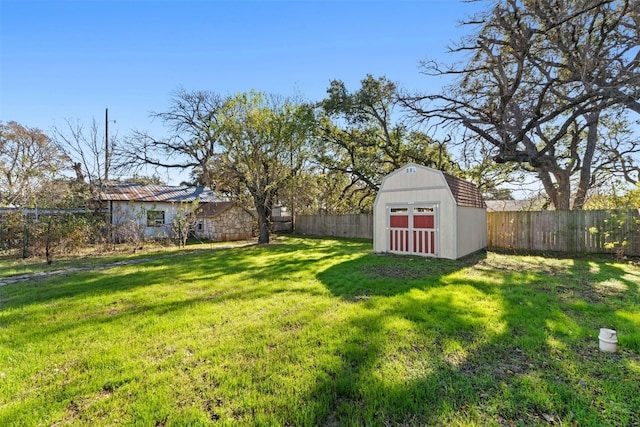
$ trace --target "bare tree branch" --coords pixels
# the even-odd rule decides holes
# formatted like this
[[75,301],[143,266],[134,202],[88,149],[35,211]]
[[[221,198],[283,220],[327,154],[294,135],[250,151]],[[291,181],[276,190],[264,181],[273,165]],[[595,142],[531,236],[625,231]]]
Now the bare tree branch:
[[[640,31],[637,2],[630,0],[587,0],[579,2],[545,0],[533,2],[517,0],[497,0],[492,10],[469,22],[478,29],[450,51],[454,53],[472,53],[467,63],[446,66],[433,62],[422,63],[425,74],[436,76],[453,76],[456,81],[439,94],[406,97],[403,101],[425,120],[447,125],[461,126],[471,131],[494,150],[494,161],[501,163],[513,162],[532,166],[557,209],[582,208],[595,170],[599,170],[600,153],[609,149],[600,143],[603,133],[620,131],[609,128],[607,117],[621,109],[640,114]],[[613,163],[627,171],[634,170],[632,156],[624,159],[615,151],[609,151],[609,168]]]

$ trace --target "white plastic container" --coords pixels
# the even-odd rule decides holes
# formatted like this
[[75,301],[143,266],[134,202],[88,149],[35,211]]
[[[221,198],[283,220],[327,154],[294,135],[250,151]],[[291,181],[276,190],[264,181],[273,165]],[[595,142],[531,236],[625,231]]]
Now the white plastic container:
[[600,351],[605,352],[616,352],[617,344],[618,342],[616,332],[615,330],[605,328],[601,328],[599,336],[599,347]]

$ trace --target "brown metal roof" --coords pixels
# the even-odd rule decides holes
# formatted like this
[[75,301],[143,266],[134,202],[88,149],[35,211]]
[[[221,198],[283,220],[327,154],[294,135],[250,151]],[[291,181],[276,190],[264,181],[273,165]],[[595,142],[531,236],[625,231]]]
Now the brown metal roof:
[[477,186],[472,183],[445,173],[443,173],[449,187],[456,201],[459,206],[486,208],[485,202]]
[[197,217],[213,217],[217,216],[228,209],[236,204],[233,202],[216,202],[212,203],[208,203],[201,205],[197,212]]
[[229,209],[235,206],[238,206],[249,214],[255,216],[252,212],[241,206],[235,202],[229,201],[225,201],[221,202],[217,202],[205,203],[201,204],[197,211],[197,216],[201,218],[212,218],[217,216]]
[[99,196],[100,200],[105,201],[126,201],[149,202],[191,202],[197,199],[203,203],[225,201],[209,189],[204,187],[176,186],[134,184],[111,184],[100,190]]

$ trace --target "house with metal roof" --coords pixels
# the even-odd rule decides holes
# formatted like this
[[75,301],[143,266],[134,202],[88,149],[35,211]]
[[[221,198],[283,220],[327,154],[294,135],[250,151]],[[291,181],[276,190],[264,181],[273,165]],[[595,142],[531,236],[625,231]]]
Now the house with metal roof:
[[457,259],[486,247],[487,238],[486,215],[486,205],[480,192],[474,184],[438,170],[415,164],[408,164],[384,177],[374,204],[374,251],[444,258]]
[[[172,224],[180,211],[181,206],[197,201],[198,205],[197,210],[193,213],[197,218],[197,225],[193,231],[197,235],[215,240],[238,240],[251,237],[253,218],[242,214],[237,218],[238,209],[232,209],[236,204],[219,196],[213,190],[203,187],[154,185],[150,185],[127,183],[115,183],[103,187],[99,193],[99,199],[105,206],[109,222],[116,229],[127,225],[136,227],[144,237],[157,239],[173,237]],[[234,224],[234,229],[230,231],[221,229],[228,224]],[[249,234],[237,231],[249,229]],[[231,214],[235,218],[225,218]],[[208,227],[205,234],[204,225]]]

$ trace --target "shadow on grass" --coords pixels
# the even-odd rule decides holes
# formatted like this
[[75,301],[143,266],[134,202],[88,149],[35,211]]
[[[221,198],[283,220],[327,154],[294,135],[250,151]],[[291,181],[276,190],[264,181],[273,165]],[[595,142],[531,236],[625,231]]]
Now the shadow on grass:
[[368,254],[349,261],[339,263],[319,273],[317,277],[333,294],[347,300],[357,300],[375,296],[390,296],[402,294],[413,288],[418,288],[422,289],[431,285],[439,285],[442,277],[476,264],[486,258],[486,252],[480,252],[459,260],[453,260],[394,255],[388,254]]
[[[0,287],[0,304],[10,304],[14,306],[23,306],[35,303],[45,303],[53,300],[130,291],[135,288],[175,282],[195,277],[213,280],[235,274],[245,274],[255,279],[279,277],[302,271],[310,265],[321,260],[362,250],[366,243],[337,241],[332,244],[332,240],[292,239],[290,243],[203,251],[193,254],[177,254],[173,256],[153,259],[143,263],[130,266],[114,266],[101,270],[72,273],[64,276],[39,276],[31,280],[7,285]],[[293,256],[293,255],[309,252],[308,256]],[[289,258],[281,259],[288,254],[292,254]]]
[[[599,327],[619,327],[623,332],[637,330],[638,285],[638,277],[605,260],[574,260],[568,268],[555,269],[540,261],[530,261],[506,267],[477,258],[463,261],[425,260],[388,256],[375,260],[370,256],[335,265],[317,276],[337,296],[363,305],[366,309],[351,319],[340,347],[341,368],[317,389],[331,389],[335,396],[322,423],[330,425],[419,425],[446,424],[453,419],[470,423],[512,425],[586,424],[597,425],[631,425],[640,418],[640,399],[633,387],[640,380],[638,346],[630,341],[631,347],[614,355],[598,352],[596,336]],[[394,356],[389,354],[392,337],[402,333],[397,327],[409,321],[408,329],[418,333],[409,334]],[[390,356],[403,362],[391,373],[402,371],[404,378],[383,375]],[[619,315],[621,311],[633,313],[627,317]]]
[[[325,292],[331,300],[317,306],[300,305],[281,312],[264,312],[272,322],[290,330],[286,343],[309,347],[301,349],[322,371],[311,385],[294,383],[303,391],[273,424],[316,425],[441,425],[445,424],[520,425],[578,424],[583,425],[634,425],[640,403],[636,390],[640,375],[637,343],[624,340],[624,333],[638,327],[638,276],[604,260],[579,259],[567,264],[550,264],[535,257],[492,258],[481,254],[459,261],[369,254],[370,243],[320,239],[288,239],[272,245],[182,255],[178,258],[90,274],[84,273],[40,283],[12,286],[0,291],[1,305],[26,308],[37,302],[42,317],[64,305],[65,300],[107,296],[106,302],[118,301],[119,293],[130,300],[116,309],[88,310],[90,316],[52,324],[39,331],[26,331],[17,348],[44,335],[67,333],[75,328],[96,327],[115,321],[127,323],[148,314],[163,316],[202,303],[250,302],[261,299],[265,308],[273,296],[282,293],[302,293],[310,299]],[[620,329],[624,351],[612,356],[597,352],[596,330],[604,325]],[[263,324],[248,323],[246,330],[255,333],[242,338],[258,341],[256,360],[263,360],[273,344]],[[18,322],[23,314],[15,309],[0,322]],[[166,293],[166,297],[145,302],[145,291]],[[309,316],[294,317],[296,309],[314,312]],[[246,424],[250,424],[253,408],[246,408]],[[188,292],[180,295],[181,284],[189,282]],[[249,345],[240,341],[239,354]],[[313,359],[317,352],[325,353],[323,358]]]
[[[222,303],[235,300],[250,301],[268,297],[281,293],[303,293],[310,296],[317,295],[319,291],[298,285],[297,281],[306,279],[300,272],[312,271],[324,262],[361,252],[368,243],[312,239],[287,239],[287,243],[207,251],[152,260],[146,263],[34,280],[0,287],[0,307],[19,308],[0,314],[0,326],[21,322],[27,316],[45,316],[70,304],[84,303],[88,297],[97,305],[88,309],[89,316],[54,322],[49,322],[43,318],[44,327],[21,333],[21,341],[24,345],[35,339],[78,330],[90,325],[98,326],[147,314],[163,315],[202,302]],[[149,303],[144,296],[147,291],[165,297],[161,303]],[[189,294],[181,295],[182,283],[189,283]],[[235,284],[245,282],[248,278],[252,282],[250,287],[240,287]],[[114,301],[119,301],[118,307],[113,307]]]

